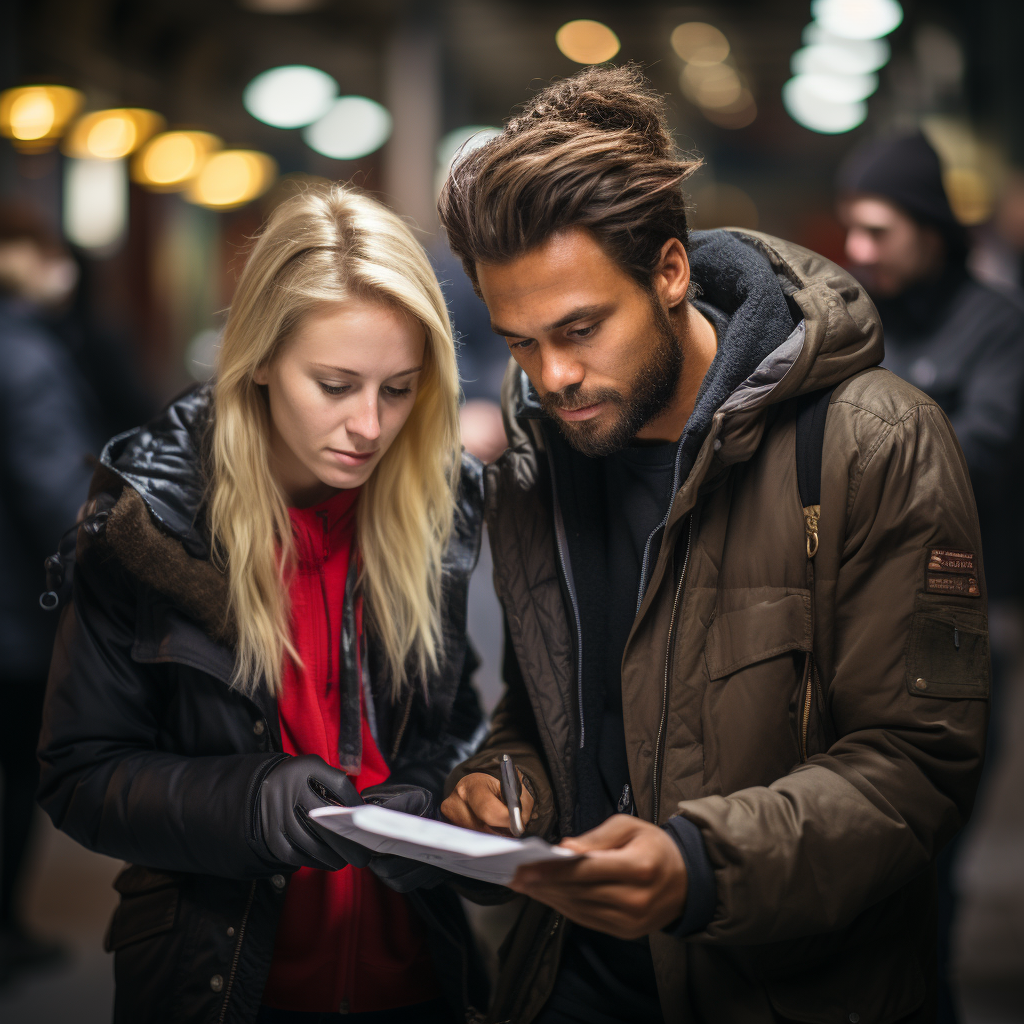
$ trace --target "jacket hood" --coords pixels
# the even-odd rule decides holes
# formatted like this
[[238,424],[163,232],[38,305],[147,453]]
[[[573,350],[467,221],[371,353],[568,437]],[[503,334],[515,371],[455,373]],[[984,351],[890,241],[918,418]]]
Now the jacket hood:
[[[700,389],[691,425],[703,433],[717,408],[726,414],[757,409],[806,393],[833,386],[882,361],[882,328],[876,309],[860,284],[849,274],[825,258],[802,247],[759,232],[725,229],[692,234],[689,252],[694,280],[703,293],[695,303],[713,321],[715,309],[727,315],[728,325],[719,338],[719,350]],[[510,364],[503,395],[510,440],[523,436],[519,420],[545,417],[529,381],[514,363]]]

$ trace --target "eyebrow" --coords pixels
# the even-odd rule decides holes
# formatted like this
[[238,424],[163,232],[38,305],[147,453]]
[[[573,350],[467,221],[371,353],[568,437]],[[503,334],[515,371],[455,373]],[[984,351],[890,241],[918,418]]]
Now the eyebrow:
[[[319,372],[330,373],[334,373],[359,378],[364,377],[361,373],[347,368],[322,364],[311,364],[313,369]],[[421,371],[424,367],[420,365],[390,375],[384,379],[389,380],[396,378],[407,376]]]
[[[600,304],[578,307],[556,321],[543,328],[543,332],[550,332],[566,326],[577,321],[594,315],[603,311],[606,307]],[[527,338],[527,335],[501,327],[492,321],[491,328],[496,335],[507,337]]]

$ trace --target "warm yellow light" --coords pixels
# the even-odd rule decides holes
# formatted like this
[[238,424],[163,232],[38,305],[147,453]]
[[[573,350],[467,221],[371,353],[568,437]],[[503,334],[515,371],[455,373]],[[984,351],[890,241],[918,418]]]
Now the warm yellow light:
[[743,88],[736,102],[720,108],[703,107],[702,112],[708,120],[720,127],[734,130],[746,127],[756,119],[758,113],[756,103],[749,89]]
[[142,145],[146,140],[163,127],[163,118],[155,112],[138,108],[123,108],[99,111],[86,114],[76,122],[66,140],[64,148],[67,154],[74,157],[112,160],[126,157]]
[[984,175],[976,169],[967,167],[952,167],[943,171],[943,184],[952,210],[958,221],[965,226],[974,226],[985,222],[991,216],[994,204],[993,189]]
[[170,191],[184,188],[198,174],[209,155],[222,148],[222,141],[211,133],[199,131],[171,131],[154,136],[138,153],[133,161],[132,176],[135,181],[153,188]]
[[671,45],[678,56],[689,63],[700,65],[710,65],[720,63],[730,54],[730,45],[724,34],[720,30],[709,24],[698,22],[690,22],[677,26],[673,31],[670,38]]
[[582,19],[566,23],[556,32],[556,45],[564,55],[575,62],[583,64],[598,64],[612,59],[620,49],[619,39],[609,27],[597,21]]
[[701,65],[690,63],[683,70],[680,79],[681,88],[688,98],[702,108],[717,109],[730,107],[740,99],[743,91],[743,85],[735,69],[725,64]]
[[188,197],[192,202],[208,207],[223,209],[245,204],[266,191],[276,178],[277,166],[274,160],[265,154],[256,151],[240,150],[225,150],[210,156],[191,185]]
[[61,86],[42,85],[13,88],[0,93],[0,133],[12,139],[19,148],[30,149],[45,148],[61,135],[68,122],[80,109],[83,99],[82,94],[77,90]]

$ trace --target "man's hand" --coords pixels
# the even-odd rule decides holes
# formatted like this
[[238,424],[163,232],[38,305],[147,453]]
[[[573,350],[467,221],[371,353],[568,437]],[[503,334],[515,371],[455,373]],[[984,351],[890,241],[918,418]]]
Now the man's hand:
[[[441,806],[441,812],[450,822],[461,827],[491,834],[511,835],[511,824],[508,810],[501,794],[501,785],[498,779],[484,773],[473,773],[463,778]],[[529,823],[534,808],[534,800],[524,784],[521,795],[522,817],[524,823]]]
[[564,840],[560,846],[588,855],[580,860],[566,863],[546,862],[519,867],[510,888],[546,904],[578,924],[625,939],[636,939],[666,926],[683,913],[688,887],[686,867],[676,842],[662,829],[639,818],[618,814],[581,836]]

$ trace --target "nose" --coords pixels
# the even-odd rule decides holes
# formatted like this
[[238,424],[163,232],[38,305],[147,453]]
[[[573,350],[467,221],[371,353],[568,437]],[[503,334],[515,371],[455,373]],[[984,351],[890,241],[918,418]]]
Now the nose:
[[345,425],[347,433],[351,436],[358,437],[370,442],[376,441],[380,435],[379,408],[379,396],[374,389],[367,389],[367,393],[349,418]]
[[572,385],[581,383],[585,376],[585,369],[569,347],[553,346],[545,346],[541,352],[541,365],[540,382],[545,392],[559,392]]
[[861,266],[868,266],[877,262],[877,245],[869,232],[855,227],[848,231],[845,244],[846,254],[850,261]]

